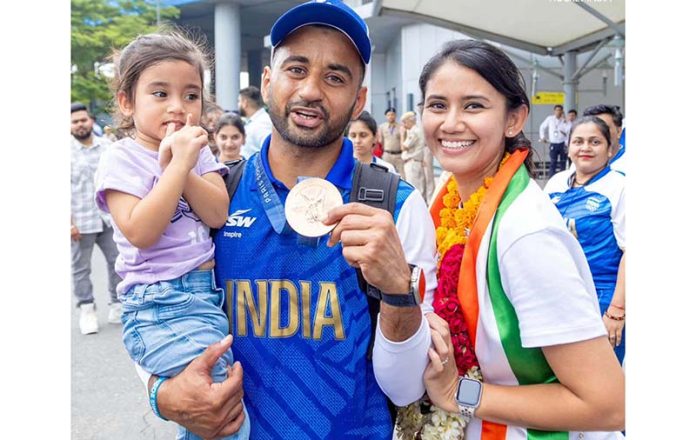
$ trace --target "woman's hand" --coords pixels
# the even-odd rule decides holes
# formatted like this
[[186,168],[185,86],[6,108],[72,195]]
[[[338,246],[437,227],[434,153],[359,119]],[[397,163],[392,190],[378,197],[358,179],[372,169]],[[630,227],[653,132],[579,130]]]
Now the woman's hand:
[[[602,317],[604,325],[607,330],[610,343],[612,347],[617,347],[621,344],[622,336],[623,329],[625,324],[625,320],[617,320],[609,318],[605,313]],[[610,306],[607,312],[613,316],[625,316],[625,312],[613,306]]]
[[430,313],[426,315],[431,331],[433,345],[429,350],[430,361],[424,373],[424,381],[427,393],[433,404],[446,411],[453,412],[458,412],[458,406],[455,400],[455,396],[459,380],[449,329],[447,322],[434,313]]

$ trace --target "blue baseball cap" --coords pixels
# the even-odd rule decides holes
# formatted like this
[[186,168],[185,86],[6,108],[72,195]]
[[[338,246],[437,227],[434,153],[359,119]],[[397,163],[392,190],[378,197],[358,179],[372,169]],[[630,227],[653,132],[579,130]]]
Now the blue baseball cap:
[[275,22],[271,30],[271,44],[274,49],[290,34],[301,27],[309,25],[325,25],[339,30],[349,38],[357,50],[363,62],[368,65],[371,55],[371,44],[368,27],[364,21],[355,11],[340,0],[313,0],[290,9]]

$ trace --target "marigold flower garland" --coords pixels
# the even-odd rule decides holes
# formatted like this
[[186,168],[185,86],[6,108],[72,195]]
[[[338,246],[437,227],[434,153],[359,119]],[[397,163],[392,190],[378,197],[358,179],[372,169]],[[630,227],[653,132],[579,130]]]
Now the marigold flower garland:
[[[443,207],[439,214],[441,222],[436,231],[438,256],[438,286],[434,294],[433,305],[435,313],[448,322],[454,350],[454,356],[459,375],[483,381],[478,361],[473,350],[473,345],[467,330],[457,293],[461,262],[468,237],[485,194],[493,181],[493,177],[487,177],[479,187],[462,206],[456,182],[452,177],[447,184],[447,192],[443,197]],[[397,439],[419,439],[464,439],[466,427],[464,420],[459,414],[447,412],[431,404],[425,395],[421,400],[399,409],[397,417]],[[507,152],[501,162],[499,169],[511,155]]]

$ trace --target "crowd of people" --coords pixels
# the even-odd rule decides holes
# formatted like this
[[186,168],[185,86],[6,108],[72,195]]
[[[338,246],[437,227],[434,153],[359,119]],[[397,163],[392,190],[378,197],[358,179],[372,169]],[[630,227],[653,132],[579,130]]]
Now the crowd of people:
[[[80,103],[71,106],[73,278],[82,334],[98,332],[89,277],[90,253],[96,242],[110,265],[110,322],[122,322],[124,346],[145,386],[153,414],[179,424],[178,438],[273,439],[340,438],[369,439],[467,438],[472,439],[572,438],[616,439],[624,428],[625,267],[624,186],[622,115],[616,106],[593,106],[568,125],[559,108],[541,132],[554,148],[553,176],[542,191],[532,177],[532,147],[523,130],[531,108],[521,73],[506,54],[489,43],[472,40],[450,41],[424,65],[419,81],[422,105],[398,118],[390,107],[381,126],[365,109],[367,90],[362,84],[374,47],[363,19],[340,0],[306,2],[285,12],[270,29],[272,56],[259,86],[241,90],[237,112],[228,112],[205,100],[204,72],[210,65],[204,51],[180,32],[170,30],[139,36],[115,54],[114,120],[124,136],[112,143],[92,135],[92,117]],[[331,232],[313,237],[297,234],[286,218],[283,206],[309,178],[321,186],[320,199],[330,187],[343,201],[316,219]],[[390,211],[354,199],[361,162],[401,177],[391,190],[359,187],[357,192],[392,198]],[[240,162],[242,175],[231,193],[225,179]],[[446,172],[436,186],[433,175],[434,158]],[[566,153],[573,166],[555,174]]]

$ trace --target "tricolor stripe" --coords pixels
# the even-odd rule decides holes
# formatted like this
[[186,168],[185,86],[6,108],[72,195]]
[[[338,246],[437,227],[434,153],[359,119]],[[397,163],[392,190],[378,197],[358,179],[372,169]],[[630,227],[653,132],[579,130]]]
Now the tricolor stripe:
[[[503,289],[499,271],[497,251],[497,236],[499,224],[507,209],[528,186],[530,179],[523,165],[529,150],[515,150],[497,173],[481,204],[465,248],[459,277],[458,294],[468,331],[476,348],[480,316],[479,307],[478,276],[486,276],[483,295],[488,295],[501,344],[511,370],[520,385],[558,382],[539,348],[532,349],[522,348],[518,319],[513,307]],[[506,425],[483,421],[481,427],[481,440],[505,440],[509,434]],[[569,438],[569,432],[555,432],[527,429],[527,440],[564,440]],[[447,191],[445,183],[438,193],[430,210],[435,226],[439,226],[439,213],[443,206],[442,198]],[[485,270],[477,274],[476,265],[481,244],[486,243],[488,251],[484,257],[487,264]],[[491,228],[490,237],[485,235]],[[486,376],[485,367],[482,375]]]

